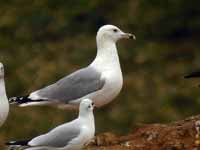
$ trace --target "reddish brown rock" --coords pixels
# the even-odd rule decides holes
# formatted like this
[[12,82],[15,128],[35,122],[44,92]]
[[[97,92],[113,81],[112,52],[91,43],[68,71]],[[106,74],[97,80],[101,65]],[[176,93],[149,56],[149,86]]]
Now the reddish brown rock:
[[200,134],[199,136],[200,130],[200,124],[199,126],[198,122],[200,119],[200,115],[196,116],[194,116],[180,121],[168,124],[158,124],[140,125],[136,128],[133,131],[133,132],[128,135],[124,136],[118,136],[112,133],[107,132],[96,136],[95,141],[87,147],[87,150],[200,150]]

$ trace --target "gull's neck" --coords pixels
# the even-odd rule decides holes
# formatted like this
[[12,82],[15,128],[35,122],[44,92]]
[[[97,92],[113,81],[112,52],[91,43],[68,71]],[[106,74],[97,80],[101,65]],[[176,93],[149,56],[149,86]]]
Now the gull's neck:
[[95,67],[99,66],[101,68],[110,68],[114,66],[116,67],[117,65],[120,69],[120,66],[118,54],[116,46],[116,43],[114,41],[110,40],[107,39],[102,37],[100,38],[97,37],[97,53],[96,57],[92,63],[91,65],[94,65]]
[[87,123],[89,122],[94,123],[94,116],[92,110],[91,112],[81,111],[79,113],[79,117],[77,117]]

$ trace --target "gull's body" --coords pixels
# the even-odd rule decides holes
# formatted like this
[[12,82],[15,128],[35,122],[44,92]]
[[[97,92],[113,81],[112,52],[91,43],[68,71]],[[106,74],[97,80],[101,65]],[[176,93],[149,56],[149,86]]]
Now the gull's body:
[[9,111],[9,105],[8,100],[6,94],[5,86],[4,75],[4,70],[3,65],[4,64],[0,63],[0,125],[1,127],[7,118]]
[[50,147],[54,149],[65,150],[69,150],[80,149],[84,147],[84,145],[88,144],[93,138],[95,133],[95,129],[93,111],[93,102],[89,99],[83,99],[80,105],[78,118],[68,123],[66,123],[55,128],[49,132],[45,134],[36,137],[30,140],[26,141],[22,141],[16,142],[17,141],[12,141],[6,144],[13,146],[11,145],[18,146],[29,146],[35,148],[41,148]]
[[79,70],[65,77],[53,84],[42,89],[36,91],[25,97],[15,97],[10,99],[10,103],[17,103],[21,106],[35,105],[50,104],[65,104],[70,105],[79,104],[81,100],[87,98],[92,99],[97,107],[103,106],[111,101],[118,95],[121,90],[123,83],[123,78],[121,69],[117,50],[116,43],[119,39],[126,38],[136,38],[131,34],[125,33],[115,26],[111,25],[105,25],[98,30],[96,39],[97,45],[97,53],[96,57],[92,63],[87,67]]

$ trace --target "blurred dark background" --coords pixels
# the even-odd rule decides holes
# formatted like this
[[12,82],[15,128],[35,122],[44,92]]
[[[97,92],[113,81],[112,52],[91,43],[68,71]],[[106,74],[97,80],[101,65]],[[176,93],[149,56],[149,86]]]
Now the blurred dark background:
[[[176,0],[167,0],[163,1],[157,0],[108,0],[93,0],[91,1],[81,0],[7,0],[5,1],[0,1],[0,61],[4,63],[6,74],[6,85],[8,97],[23,95],[54,82],[67,74],[87,65],[93,60],[96,54],[96,43],[95,39],[96,33],[99,27],[105,24],[114,24],[126,32],[134,33],[137,37],[137,41],[125,40],[121,41],[117,44],[124,78],[124,86],[119,96],[111,103],[95,112],[96,128],[96,133],[111,131],[120,134],[125,134],[132,130],[139,123],[166,123],[200,113],[200,89],[198,86],[200,79],[190,80],[186,80],[182,77],[191,71],[200,68],[200,1]],[[4,142],[11,139],[19,139],[30,138],[45,132],[58,125],[71,120],[77,116],[77,112],[56,109],[48,106],[19,108],[12,105],[8,120],[0,130],[0,149],[4,149]]]

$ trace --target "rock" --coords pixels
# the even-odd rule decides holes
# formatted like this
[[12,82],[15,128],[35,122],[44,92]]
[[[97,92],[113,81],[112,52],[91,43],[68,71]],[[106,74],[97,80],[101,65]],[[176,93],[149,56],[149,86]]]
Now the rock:
[[109,132],[104,133],[96,136],[95,141],[87,147],[87,150],[199,150],[200,148],[200,137],[199,133],[200,124],[199,126],[200,115],[196,116],[193,116],[180,121],[175,122],[168,124],[155,124],[143,125],[139,126],[131,133],[125,136],[119,136]]

